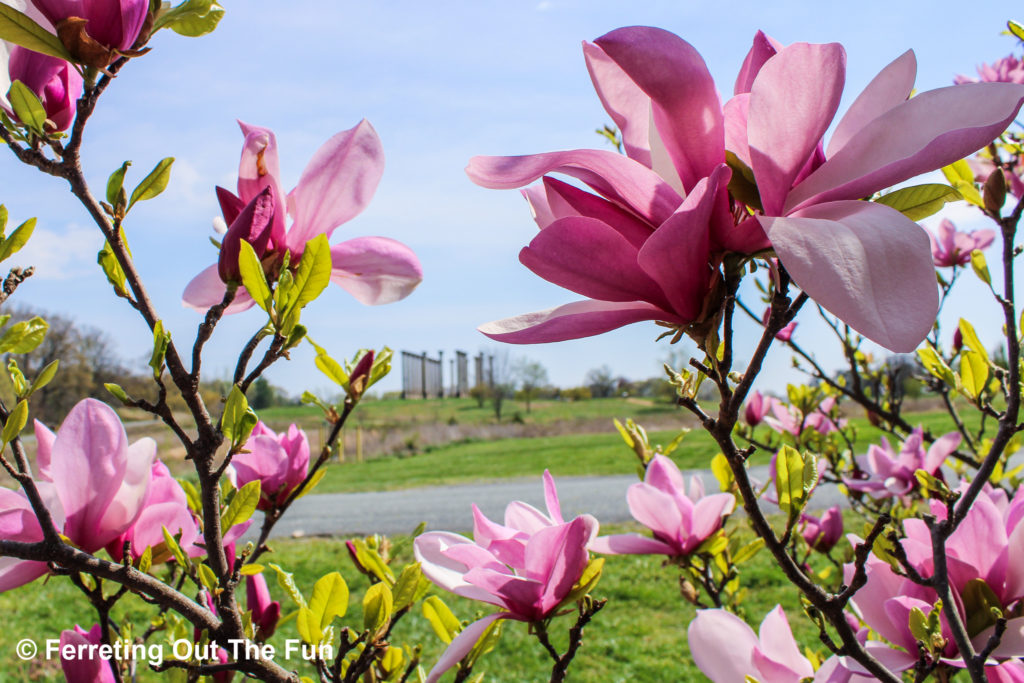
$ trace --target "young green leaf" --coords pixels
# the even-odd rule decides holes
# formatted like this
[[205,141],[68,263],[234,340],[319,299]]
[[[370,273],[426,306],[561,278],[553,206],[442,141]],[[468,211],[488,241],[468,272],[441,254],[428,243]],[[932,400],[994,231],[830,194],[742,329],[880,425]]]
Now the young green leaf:
[[321,631],[327,627],[335,617],[344,617],[347,610],[349,598],[349,591],[346,583],[340,573],[332,572],[319,579],[314,586],[313,593],[309,602],[309,607],[315,618],[314,622]]
[[215,30],[225,11],[221,5],[214,0],[187,0],[178,6],[160,13],[154,23],[153,32],[165,28],[187,37],[199,37],[210,33]]
[[19,354],[31,352],[42,342],[48,329],[48,322],[37,316],[29,320],[19,322],[5,330],[0,337],[0,353],[15,353]]
[[281,567],[275,564],[269,564],[269,567],[276,572],[278,584],[282,589],[286,591],[294,603],[300,608],[308,606],[304,598],[296,585],[292,574],[284,571]]
[[931,216],[941,210],[945,203],[962,200],[963,196],[955,188],[942,184],[924,184],[915,186],[902,188],[876,198],[875,202],[889,206],[899,211],[915,222]]
[[22,400],[17,403],[15,408],[10,412],[0,435],[4,444],[9,443],[21,433],[27,423],[28,417],[28,404],[26,400]]
[[127,169],[131,164],[131,161],[125,161],[122,165],[109,176],[106,188],[106,200],[111,206],[116,206],[123,187],[124,180]]
[[5,239],[0,247],[0,262],[21,250],[28,241],[33,233],[37,220],[36,218],[30,218],[15,229],[10,236]]
[[438,638],[449,645],[453,639],[462,629],[462,625],[439,596],[430,596],[423,601],[423,614],[430,624]]
[[151,199],[163,192],[169,182],[171,167],[174,161],[174,157],[168,157],[161,160],[154,168],[139,184],[132,192],[127,208],[130,210],[136,202]]
[[387,627],[393,612],[393,597],[391,589],[384,582],[373,584],[367,591],[363,600],[363,628],[375,634],[380,632]]
[[253,480],[242,487],[232,498],[221,517],[221,529],[224,534],[234,526],[249,520],[255,512],[260,498],[260,480]]
[[59,366],[59,360],[54,360],[46,366],[37,374],[28,391],[26,397],[50,383],[57,373]]
[[272,300],[270,288],[265,275],[262,264],[251,245],[246,240],[241,240],[239,254],[239,271],[242,278],[242,282],[246,289],[257,305],[266,312],[270,313]]
[[22,46],[36,52],[68,61],[75,61],[56,35],[41,26],[28,16],[9,5],[0,3],[0,39]]

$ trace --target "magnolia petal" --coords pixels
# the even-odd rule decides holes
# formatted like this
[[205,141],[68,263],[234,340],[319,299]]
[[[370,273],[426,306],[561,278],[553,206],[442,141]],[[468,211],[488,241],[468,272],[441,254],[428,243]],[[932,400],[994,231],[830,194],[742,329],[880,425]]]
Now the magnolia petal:
[[895,106],[905,102],[910,95],[915,81],[917,65],[915,56],[912,50],[908,50],[878,73],[852,104],[836,126],[826,149],[826,157],[831,158],[843,148],[853,135],[873,120]]
[[721,526],[723,518],[734,510],[736,501],[734,496],[730,493],[718,493],[703,498],[695,502],[692,517],[692,535],[701,540],[708,538]]
[[655,454],[647,466],[644,476],[644,482],[670,495],[677,492],[685,492],[686,487],[684,478],[677,465],[667,456],[660,454]]
[[680,510],[672,496],[645,483],[638,483],[630,486],[627,492],[627,502],[632,516],[638,521],[661,537],[667,539],[678,540],[683,527],[683,518]]
[[436,683],[444,673],[453,667],[474,648],[477,642],[491,624],[498,619],[507,618],[508,615],[499,612],[485,617],[474,622],[465,627],[452,641],[427,676],[426,683]]
[[699,180],[709,175],[722,160],[724,151],[724,134],[721,106],[713,80],[703,59],[695,48],[674,34],[661,29],[648,27],[626,27],[611,32],[596,40],[597,45],[628,74],[631,78],[651,99],[654,122],[686,190],[690,191]]
[[[38,520],[29,502],[23,493],[0,487],[0,537],[6,540],[22,542],[37,542],[43,540],[43,534]],[[47,572],[47,563],[22,560],[11,557],[0,557],[0,592],[12,589],[30,582]],[[63,518],[54,520],[59,530],[63,527]]]
[[624,150],[627,156],[646,166],[651,167],[651,154],[648,144],[648,123],[651,104],[650,99],[633,81],[626,72],[599,47],[591,43],[583,42],[584,57],[594,87],[605,109],[620,132]]
[[862,198],[919,174],[936,169],[968,156],[993,140],[1013,121],[1024,99],[1024,86],[1010,83],[971,83],[932,90],[919,94],[870,121],[854,134],[839,152],[792,190],[784,208],[788,213],[807,205],[840,199]]
[[116,682],[109,660],[101,658],[93,648],[100,643],[99,633],[79,633],[73,630],[63,630],[59,642],[61,649],[68,646],[76,652],[81,652],[84,656],[65,659],[61,657],[61,665],[67,683],[112,683]]
[[583,149],[522,156],[492,157],[478,156],[471,159],[466,169],[467,174],[474,183],[492,189],[512,189],[522,187],[550,172],[558,172],[577,178],[605,197],[632,211],[653,224],[660,224],[671,215],[682,200],[681,196],[667,183],[649,168],[620,154],[604,150]]
[[962,438],[959,432],[951,432],[942,436],[935,440],[928,450],[923,465],[923,469],[932,474],[936,472],[942,465],[948,456],[952,453],[959,447]]
[[332,265],[331,280],[347,291],[361,303],[368,305],[380,305],[398,301],[408,296],[422,280],[422,267],[414,252],[401,242],[386,237],[360,237],[331,246]]
[[738,617],[722,609],[700,610],[687,629],[688,645],[696,666],[715,683],[735,683],[746,680],[747,676],[756,671],[752,654],[759,643],[753,629]]
[[428,532],[416,537],[414,544],[414,554],[422,569],[424,576],[436,585],[446,590],[474,599],[491,602],[494,598],[490,593],[470,585],[463,577],[468,569],[465,565],[447,556],[444,551],[456,544],[472,544],[472,541],[460,535],[448,532]]
[[143,509],[143,505],[150,483],[152,467],[157,455],[157,444],[153,439],[147,437],[132,443],[127,449],[127,465],[124,478],[113,500],[104,513],[99,526],[105,533],[96,542],[105,545],[130,527],[138,518]]
[[734,95],[739,95],[749,93],[752,85],[762,66],[782,49],[782,45],[759,30],[755,35],[752,45],[746,56],[738,74],[734,86]]
[[795,179],[814,151],[837,111],[845,79],[845,52],[839,43],[816,45],[797,43],[785,48],[763,65],[751,88],[748,119],[748,132],[751,160],[765,214],[778,216]]
[[548,469],[545,469],[543,476],[544,493],[547,512],[552,521],[557,524],[565,524],[562,514],[556,486],[553,478]]
[[812,298],[860,333],[892,351],[911,352],[931,329],[938,309],[938,295],[927,235],[918,225],[890,207],[869,202],[839,201],[810,207],[796,216],[783,218],[763,217],[759,218],[782,263],[798,285]]
[[659,285],[672,308],[682,320],[693,321],[699,316],[709,289],[711,274],[709,263],[709,222],[719,187],[728,181],[730,171],[724,164],[717,167],[711,177],[701,179],[671,218],[661,224],[640,250],[636,259],[639,267]]
[[[992,657],[1004,658],[1009,657],[1019,657],[1024,655],[1024,616],[1007,620],[1006,629],[1001,638],[999,644],[991,654]],[[996,628],[993,626],[986,629],[971,639],[975,648],[979,650],[984,647]]]
[[536,183],[520,190],[521,193],[529,205],[534,219],[540,229],[544,228],[558,218],[553,214],[545,184],[541,183]]
[[57,436],[41,422],[38,420],[34,420],[34,430],[36,438],[37,449],[36,454],[36,465],[38,470],[39,478],[48,481],[52,480],[50,465],[52,454],[52,445]]
[[666,320],[680,323],[673,314],[646,302],[631,302],[625,303],[587,300],[574,302],[550,309],[486,323],[478,328],[481,333],[497,341],[520,344],[546,343],[593,336],[636,322],[647,320]]
[[598,536],[589,544],[588,549],[596,553],[616,555],[629,554],[653,554],[676,555],[677,551],[673,546],[656,539],[635,534],[615,534],[607,536]]
[[801,653],[799,647],[794,638],[787,618],[781,606],[777,605],[773,610],[768,613],[760,625],[759,632],[760,646],[758,650],[775,664],[781,665],[801,678],[814,676],[814,670],[810,663]]
[[[190,281],[182,295],[182,305],[200,312],[204,312],[214,305],[220,304],[226,291],[226,286],[218,274],[218,264],[214,264],[202,271]],[[225,309],[224,314],[230,314],[241,312],[252,307],[255,303],[243,286],[239,287],[231,304]]]
[[750,97],[749,93],[743,93],[735,96],[726,102],[723,108],[725,139],[725,149],[733,153],[745,164],[750,168],[751,164],[750,150],[748,141],[747,124],[749,116],[749,107]]
[[[269,129],[237,121],[244,136],[244,141],[239,166],[237,185],[238,199],[243,207],[269,188],[275,210],[272,216],[270,236],[275,247],[279,247],[285,238],[285,195],[280,183],[281,177],[277,141],[274,133]],[[227,208],[232,209],[230,199],[217,192],[223,210],[228,203]],[[233,222],[225,211],[224,218],[228,224]]]
[[590,537],[591,524],[581,516],[566,524],[549,527],[538,532],[527,542],[525,558],[526,575],[542,582],[543,589],[538,607],[542,615],[546,616],[567,596],[581,576],[588,563],[589,557],[586,547]]
[[301,252],[306,242],[319,234],[330,235],[336,227],[360,214],[369,203],[383,174],[384,158],[381,141],[370,123],[364,119],[352,129],[336,134],[316,151],[304,170],[297,185],[288,196],[288,206],[294,222],[287,235],[287,244],[294,253]]
[[596,219],[610,226],[638,249],[642,246],[652,233],[652,227],[640,220],[633,214],[603,198],[546,175],[543,179],[551,220],[541,227],[546,227],[556,219],[572,216],[581,216]]
[[529,245],[520,251],[520,262],[543,279],[587,297],[604,301],[627,302],[643,300],[667,309],[668,301],[655,281],[638,262],[637,251],[621,234],[599,220],[582,217],[567,217],[556,221],[539,232]]

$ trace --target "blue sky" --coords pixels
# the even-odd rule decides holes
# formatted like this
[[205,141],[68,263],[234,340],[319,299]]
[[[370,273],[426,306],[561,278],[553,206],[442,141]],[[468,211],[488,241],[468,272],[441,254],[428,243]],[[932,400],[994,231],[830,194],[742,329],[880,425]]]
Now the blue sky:
[[[165,321],[179,344],[190,345],[200,317],[180,306],[180,292],[193,275],[215,260],[210,220],[218,213],[213,186],[233,187],[241,142],[235,118],[272,128],[277,133],[286,188],[291,188],[318,144],[366,117],[381,135],[387,160],[384,178],[368,211],[336,231],[334,241],[362,235],[385,235],[404,241],[420,255],[426,278],[416,293],[401,303],[383,307],[363,307],[335,286],[309,308],[305,320],[314,338],[339,358],[368,345],[429,352],[499,348],[474,330],[482,322],[566,303],[578,297],[539,279],[518,263],[517,254],[537,230],[518,192],[478,189],[463,174],[467,159],[476,154],[515,154],[604,145],[593,130],[609,121],[592,90],[579,45],[619,26],[644,23],[672,30],[699,49],[723,92],[728,92],[755,30],[762,29],[784,43],[841,41],[849,52],[845,107],[878,70],[909,47],[918,54],[918,90],[949,85],[953,76],[1011,52],[1014,41],[998,35],[1008,17],[996,3],[959,4],[927,2],[863,2],[832,10],[811,2],[609,2],[550,0],[470,2],[223,1],[228,12],[215,34],[194,40],[161,31],[150,54],[131,63],[104,96],[87,134],[84,155],[87,175],[99,192],[108,174],[126,158],[134,161],[128,184],[138,181],[162,156],[177,157],[170,187],[160,198],[137,206],[126,227],[137,261]],[[4,201],[15,222],[36,214],[41,219],[32,245],[16,260],[39,268],[13,299],[109,330],[126,358],[142,360],[152,339],[140,318],[112,296],[94,260],[102,240],[61,182],[23,169],[9,156],[0,156]],[[541,346],[508,347],[509,353],[543,362],[554,384],[579,385],[589,369],[606,364],[619,374],[637,378],[656,375],[670,346],[653,342],[660,329],[649,322],[591,339]],[[226,376],[239,347],[263,321],[255,310],[225,320],[211,342],[206,367],[214,376]],[[304,349],[269,373],[270,380],[296,394],[309,387],[331,392]],[[765,387],[793,378],[787,352],[776,350],[765,374]],[[808,347],[817,347],[822,326],[805,310],[796,337]],[[977,301],[982,289],[968,281],[959,301]],[[401,385],[397,369],[379,388],[396,389]],[[969,226],[970,211],[953,209],[954,221]],[[994,306],[971,304],[981,317],[994,316]]]

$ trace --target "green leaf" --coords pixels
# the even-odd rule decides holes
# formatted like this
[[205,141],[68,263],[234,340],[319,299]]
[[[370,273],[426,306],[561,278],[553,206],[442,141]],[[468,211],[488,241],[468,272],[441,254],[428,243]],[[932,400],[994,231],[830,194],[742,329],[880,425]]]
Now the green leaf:
[[986,258],[981,250],[976,249],[971,252],[971,256],[970,260],[972,268],[977,277],[987,285],[991,286],[991,276],[987,264]]
[[257,304],[265,311],[269,313],[272,299],[270,288],[265,275],[262,264],[251,245],[246,240],[241,240],[239,255],[239,271],[241,275],[243,285]]
[[959,192],[964,199],[973,204],[980,207],[984,206],[982,197],[975,185],[974,176],[967,161],[962,159],[941,169],[943,173],[955,190]]
[[124,180],[127,169],[131,164],[131,161],[125,161],[122,165],[109,176],[106,188],[106,200],[112,206],[116,206],[123,187]]
[[1024,26],[1013,20],[1009,20],[1007,23],[1008,29],[1010,33],[1020,40],[1024,41]]
[[131,403],[131,399],[120,385],[113,383],[104,383],[104,388],[112,395],[116,398],[123,404],[127,405]]
[[336,361],[321,347],[307,337],[307,340],[313,345],[316,350],[315,364],[325,375],[337,384],[343,387],[348,387],[349,375],[341,365]]
[[322,234],[307,242],[294,277],[294,283],[288,306],[300,309],[310,302],[316,299],[329,284],[333,265],[327,236]]
[[394,606],[396,610],[400,610],[409,606],[415,601],[421,582],[425,581],[422,572],[421,567],[419,563],[405,565],[394,586],[393,592],[394,598]]
[[0,337],[0,353],[27,353],[37,348],[44,338],[48,327],[48,322],[37,316],[29,320],[19,322],[5,330]]
[[318,619],[311,609],[307,607],[301,607],[298,612],[296,626],[301,639],[306,643],[312,645],[318,644],[323,639],[323,633],[318,624]]
[[733,557],[733,564],[740,564],[751,559],[765,546],[765,542],[763,538],[758,538],[744,546],[737,551]]
[[589,560],[583,572],[572,589],[562,601],[562,605],[569,605],[581,599],[591,592],[596,586],[602,574],[605,558],[593,558]]
[[926,370],[933,376],[941,380],[951,387],[955,387],[957,383],[955,376],[950,368],[945,362],[931,346],[925,346],[917,350],[917,354]]
[[986,349],[978,337],[974,327],[967,319],[960,318],[958,325],[963,341],[965,347],[980,354],[984,358],[986,362],[989,362],[989,357]]
[[139,184],[132,192],[127,209],[131,209],[136,202],[151,199],[163,192],[169,181],[171,167],[174,161],[174,157],[168,157],[161,160],[154,168]]
[[309,608],[315,618],[314,622],[321,631],[327,627],[335,617],[343,618],[347,610],[349,598],[349,590],[345,581],[339,572],[332,572],[319,579],[314,586],[312,596],[309,602]]
[[50,383],[57,373],[59,366],[59,360],[54,360],[42,369],[36,376],[29,389],[26,397],[31,395],[38,390]]
[[161,320],[157,320],[153,330],[153,349],[149,365],[152,368],[155,379],[161,376],[164,366],[164,360],[170,341],[170,334],[164,331],[164,327]]
[[327,471],[324,467],[315,472],[306,485],[302,489],[300,493],[296,496],[296,500],[312,492],[314,489],[324,477]]
[[200,494],[193,483],[187,479],[178,479],[178,481],[186,495],[188,505],[191,510],[197,514],[201,513],[202,505]]
[[221,532],[225,533],[234,526],[249,520],[256,510],[261,494],[261,483],[258,479],[245,484],[232,498],[222,515],[221,522]]
[[154,23],[153,32],[167,27],[180,35],[188,37],[199,37],[210,33],[215,30],[225,11],[221,5],[214,0],[188,0],[178,6],[160,14]]
[[928,217],[940,211],[945,203],[962,200],[963,196],[955,188],[942,184],[923,184],[915,186],[902,188],[876,198],[874,202],[889,206],[901,212],[911,220],[916,222]]
[[0,435],[4,444],[9,443],[21,433],[27,423],[28,417],[28,404],[26,400],[22,400],[17,403],[15,408],[10,412]]
[[38,24],[28,16],[8,5],[0,3],[0,39],[8,41],[39,53],[68,61],[74,61],[72,57],[58,37]]
[[810,492],[816,483],[817,475],[814,455],[809,453],[802,454],[791,446],[783,446],[778,453],[776,461],[776,476],[775,480],[780,509],[789,514],[792,520],[803,508],[807,501]]
[[245,439],[241,438],[240,431],[243,416],[249,411],[247,398],[236,383],[231,389],[227,398],[221,421],[221,431],[224,437],[233,444],[244,443]]
[[269,567],[276,572],[278,584],[290,597],[295,604],[301,608],[308,606],[304,598],[296,585],[292,574],[284,571],[281,567],[275,564],[269,564]]
[[138,570],[143,573],[148,573],[152,565],[152,547],[147,546],[140,557],[138,564]]
[[114,288],[116,294],[123,297],[127,295],[126,280],[126,276],[115,256],[109,242],[105,242],[103,248],[97,253],[97,262],[101,267],[108,281]]
[[219,584],[217,577],[213,570],[205,564],[198,564],[198,573],[201,583],[212,593],[218,590]]
[[394,574],[375,549],[369,547],[362,539],[357,539],[352,542],[356,549],[356,558],[362,566],[379,580],[392,586],[395,582]]
[[990,586],[982,578],[975,578],[967,581],[962,594],[967,620],[965,626],[969,636],[973,638],[995,624],[999,618],[995,615],[1002,613],[1002,603]]
[[36,218],[30,218],[15,229],[10,236],[5,239],[0,247],[0,260],[1,262],[22,249],[32,235],[37,222]]
[[987,385],[989,374],[989,366],[984,357],[975,351],[971,350],[965,352],[961,355],[960,374],[963,388],[970,398],[975,399],[982,393]]
[[720,488],[722,492],[727,492],[732,489],[734,482],[734,477],[726,456],[722,453],[718,453],[712,458],[711,465],[711,470],[716,479],[719,483]]
[[262,573],[265,569],[264,565],[256,564],[246,564],[241,567],[240,572],[240,576],[254,576]]
[[378,633],[387,627],[393,611],[393,594],[387,584],[382,582],[372,585],[367,591],[363,600],[363,628],[373,633]]
[[170,533],[166,526],[162,526],[162,532],[167,549],[170,551],[181,567],[188,568],[192,566],[191,561],[180,546],[176,537]]
[[[481,635],[469,653],[464,659],[467,666],[473,667],[481,656],[493,650],[497,643],[501,634],[502,622],[500,619],[495,619]],[[467,683],[482,683],[482,678],[485,672],[481,672]]]
[[423,614],[430,624],[438,638],[448,645],[453,639],[462,629],[462,625],[439,596],[431,596],[423,601]]

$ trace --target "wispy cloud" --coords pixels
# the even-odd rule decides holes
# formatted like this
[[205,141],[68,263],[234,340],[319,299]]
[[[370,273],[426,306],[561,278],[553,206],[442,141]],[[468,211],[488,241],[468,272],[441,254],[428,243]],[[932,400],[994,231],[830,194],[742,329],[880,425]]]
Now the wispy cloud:
[[83,227],[76,224],[71,224],[62,232],[37,228],[26,246],[11,259],[12,265],[31,266],[35,268],[34,278],[44,280],[66,280],[76,278],[91,273],[97,268],[96,255],[104,242],[98,230]]

